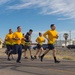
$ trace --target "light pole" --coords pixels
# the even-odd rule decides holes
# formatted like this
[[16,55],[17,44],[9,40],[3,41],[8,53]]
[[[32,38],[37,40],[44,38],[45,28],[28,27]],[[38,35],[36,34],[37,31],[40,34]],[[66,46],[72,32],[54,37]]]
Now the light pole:
[[65,47],[67,44],[67,40],[69,35],[67,34],[69,33],[64,33],[63,37],[65,38]]
[[61,45],[61,33],[60,35],[60,47]]
[[70,35],[70,42],[71,40],[71,31],[69,31]]

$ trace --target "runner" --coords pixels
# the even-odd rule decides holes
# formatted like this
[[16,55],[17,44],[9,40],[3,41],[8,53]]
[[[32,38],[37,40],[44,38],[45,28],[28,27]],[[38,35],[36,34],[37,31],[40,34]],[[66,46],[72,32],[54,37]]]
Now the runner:
[[[53,55],[55,63],[59,63],[61,62],[57,60],[56,57],[56,50],[54,46],[54,44],[56,40],[57,38],[58,40],[58,36],[59,37],[57,32],[56,29],[55,25],[53,24],[51,24],[50,28],[51,26],[51,30],[48,30],[48,31],[44,33],[44,37],[48,40],[48,48],[41,57],[41,61],[43,61],[44,56],[51,50],[53,50]],[[47,38],[47,36],[48,36],[48,37]]]
[[27,56],[26,58],[26,54],[27,50],[29,50],[31,59],[33,60],[34,59],[32,55],[31,46],[32,41],[31,40],[31,35],[33,31],[31,28],[28,33],[27,31],[27,34],[25,35],[26,41],[25,39],[25,59],[29,58]]
[[9,56],[12,54],[18,54],[18,57],[16,62],[18,63],[22,63],[20,62],[22,53],[22,48],[21,41],[24,40],[25,40],[21,31],[21,27],[19,26],[18,25],[17,30],[13,35],[13,37],[12,37],[14,42],[13,43],[13,51],[10,52]]
[[[23,57],[24,55],[24,58],[26,54],[25,49],[25,40],[22,40],[21,45],[22,43],[22,53],[24,53]],[[23,36],[25,39],[25,34],[23,32]]]
[[[25,45],[25,40],[23,40],[21,41],[22,47],[23,50]],[[23,37],[24,39],[25,35],[23,32]]]
[[34,57],[36,60],[37,58],[38,53],[39,53],[39,57],[38,55],[39,59],[42,53],[43,48],[42,47],[43,42],[45,42],[45,40],[42,35],[42,33],[39,33],[39,37],[37,37],[36,41],[38,44],[37,45],[37,49],[38,49]]
[[[12,51],[12,45],[13,47],[12,42],[12,37],[13,33],[12,29],[9,29],[9,33],[6,35],[5,40],[7,50],[4,52],[8,55],[10,51],[11,49]],[[8,60],[10,61],[10,56],[8,56]],[[11,55],[12,57],[13,60],[13,55]]]

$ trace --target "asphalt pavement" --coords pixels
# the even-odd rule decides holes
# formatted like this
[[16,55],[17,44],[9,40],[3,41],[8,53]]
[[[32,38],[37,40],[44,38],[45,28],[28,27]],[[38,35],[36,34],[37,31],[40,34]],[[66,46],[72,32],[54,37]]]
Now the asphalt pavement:
[[42,63],[39,59],[32,61],[30,60],[32,59],[24,59],[22,58],[21,62],[23,62],[19,64],[15,62],[16,60],[16,59],[11,61],[7,61],[6,57],[0,57],[0,75],[75,75],[75,61],[67,61],[61,60],[61,63],[59,64],[55,64],[53,60],[48,60],[44,59],[44,60]]

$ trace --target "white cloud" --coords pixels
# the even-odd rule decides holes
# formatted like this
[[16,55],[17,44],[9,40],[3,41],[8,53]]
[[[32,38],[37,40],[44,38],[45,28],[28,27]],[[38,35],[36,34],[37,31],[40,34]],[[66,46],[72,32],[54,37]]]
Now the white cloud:
[[0,5],[7,3],[7,2],[11,0],[0,0]]
[[[33,8],[37,7],[35,8],[41,8],[41,12],[39,13],[46,15],[59,15],[61,16],[57,19],[60,20],[73,19],[75,19],[75,0],[20,0],[21,2],[12,6],[7,7],[10,9],[13,9],[18,10],[31,7]],[[64,16],[66,18],[63,18]],[[62,15],[63,17],[61,17]]]

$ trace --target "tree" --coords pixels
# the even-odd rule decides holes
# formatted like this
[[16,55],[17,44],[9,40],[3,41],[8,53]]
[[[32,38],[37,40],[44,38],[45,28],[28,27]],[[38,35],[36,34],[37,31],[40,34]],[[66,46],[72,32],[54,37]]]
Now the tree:
[[68,37],[69,36],[68,33],[64,33],[65,42],[65,46],[66,46]]

